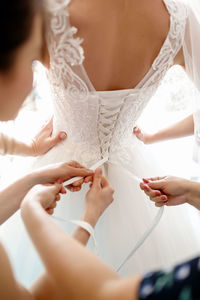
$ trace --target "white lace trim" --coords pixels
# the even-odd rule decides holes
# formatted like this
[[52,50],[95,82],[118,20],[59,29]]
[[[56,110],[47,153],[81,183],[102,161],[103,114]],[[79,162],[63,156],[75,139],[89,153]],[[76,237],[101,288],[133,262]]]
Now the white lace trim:
[[70,2],[70,0],[65,1],[59,0],[50,1],[54,4],[54,10],[52,10],[49,17],[50,19],[50,30],[47,36],[47,40],[50,57],[50,69],[48,75],[50,81],[53,87],[58,88],[63,90],[74,100],[78,101],[83,100],[87,100],[89,92],[87,86],[83,80],[77,75],[73,69],[73,67],[82,65],[84,58],[84,52],[81,46],[82,39],[78,38],[74,38],[74,36],[77,32],[77,28],[70,26],[69,18],[69,14],[67,10],[67,6]]

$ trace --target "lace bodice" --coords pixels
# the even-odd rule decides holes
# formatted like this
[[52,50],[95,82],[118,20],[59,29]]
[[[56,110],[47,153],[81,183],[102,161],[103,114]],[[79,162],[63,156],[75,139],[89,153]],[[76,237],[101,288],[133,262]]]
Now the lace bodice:
[[[82,40],[73,36],[78,30],[71,26],[69,20],[69,14],[67,8],[70,0],[52,0],[48,2],[49,10],[49,14],[47,20],[50,29],[47,36],[48,47],[50,55],[50,69],[48,72],[48,77],[51,85],[54,110],[54,127],[55,131],[62,130],[66,130],[68,137],[67,142],[69,147],[73,148],[72,154],[72,158],[83,162],[88,163],[109,155],[121,148],[134,142],[134,137],[132,131],[133,126],[136,122],[150,99],[155,92],[162,79],[167,71],[173,64],[174,58],[180,49],[183,43],[187,13],[186,7],[181,3],[175,0],[165,0],[164,2],[170,14],[170,28],[166,39],[157,57],[146,75],[134,89],[126,90],[102,92],[97,92],[92,85],[83,66],[84,54],[81,44]],[[82,150],[77,152],[77,148]]]

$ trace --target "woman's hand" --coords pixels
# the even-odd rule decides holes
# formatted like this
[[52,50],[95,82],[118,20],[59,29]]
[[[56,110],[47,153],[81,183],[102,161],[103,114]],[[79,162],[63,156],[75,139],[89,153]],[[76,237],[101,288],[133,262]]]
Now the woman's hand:
[[155,178],[143,179],[143,183],[140,184],[141,189],[144,190],[144,191],[155,204],[158,208],[164,205],[171,206],[180,205],[184,203],[188,202],[188,198],[190,193],[190,188],[189,190],[190,184],[191,182],[185,179],[180,178],[178,177],[167,176],[163,177],[159,177]]
[[59,132],[56,136],[52,137],[53,127],[53,118],[51,118],[41,129],[38,133],[32,140],[32,141],[29,146],[30,148],[30,152],[32,156],[37,156],[42,155],[49,151],[52,148],[62,141],[66,139],[67,135],[65,132]]
[[152,139],[153,135],[151,134],[146,133],[143,131],[137,126],[136,125],[133,129],[133,133],[135,134],[137,138],[145,144],[151,144],[153,142]]
[[[42,184],[53,183],[57,182],[58,179],[61,179],[62,182],[66,181],[74,177],[82,177],[84,178],[88,176],[93,176],[94,172],[84,167],[77,162],[73,161],[72,161],[68,163],[59,163],[52,165],[50,165],[44,168],[35,171],[32,175],[34,179],[34,184]],[[84,180],[82,180],[80,184],[74,187],[73,185],[68,186],[67,188],[73,191],[79,191],[81,188],[82,184]]]
[[41,205],[44,210],[49,214],[52,215],[57,204],[56,204],[60,199],[60,194],[62,190],[62,185],[57,183],[58,184],[48,185],[37,185],[32,188],[27,194],[23,200],[21,206],[22,210],[26,205],[30,205],[35,202]]
[[95,172],[93,179],[93,183],[91,183],[90,188],[86,196],[85,208],[85,212],[83,218],[83,220],[88,222],[94,227],[100,217],[109,205],[113,202],[114,198],[113,197],[114,191],[106,178],[102,176],[102,171],[99,167]]

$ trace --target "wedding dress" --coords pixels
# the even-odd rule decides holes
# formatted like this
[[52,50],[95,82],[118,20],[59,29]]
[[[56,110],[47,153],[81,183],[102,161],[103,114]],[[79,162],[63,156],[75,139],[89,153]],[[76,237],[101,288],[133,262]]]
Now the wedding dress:
[[[161,171],[146,147],[133,135],[132,130],[145,107],[157,89],[168,69],[173,65],[173,61],[183,44],[187,15],[187,7],[176,0],[165,0],[164,2],[170,15],[170,28],[165,41],[159,53],[148,72],[135,88],[124,90],[97,92],[93,86],[83,66],[84,54],[80,39],[73,36],[78,30],[70,25],[68,7],[70,0],[63,1],[53,0],[48,2],[48,30],[47,39],[51,65],[47,75],[51,86],[54,111],[54,132],[65,130],[68,135],[67,140],[60,144],[36,161],[34,167],[40,167],[50,163],[64,161],[75,160],[89,167],[104,158],[109,159],[103,166],[104,172],[115,190],[114,201],[101,218],[95,230],[99,257],[114,269],[118,268],[120,264],[129,253],[137,241],[150,225],[158,210],[140,189],[139,185],[134,176],[141,178],[150,176],[161,175]],[[187,204],[179,207],[167,207],[161,220],[157,227],[132,258],[124,266],[120,272],[121,276],[136,273],[142,273],[155,268],[166,267],[199,253],[200,246],[199,231],[194,228]],[[79,219],[83,210],[85,194],[89,187],[85,186],[79,193],[68,193],[63,197],[55,211],[55,216],[64,220]],[[31,246],[24,239],[22,232],[20,240],[22,247],[23,254],[20,263],[21,273],[38,273],[38,264]],[[74,229],[73,225],[67,222],[57,220],[56,223],[69,233]],[[29,257],[29,266],[23,267],[25,256]]]

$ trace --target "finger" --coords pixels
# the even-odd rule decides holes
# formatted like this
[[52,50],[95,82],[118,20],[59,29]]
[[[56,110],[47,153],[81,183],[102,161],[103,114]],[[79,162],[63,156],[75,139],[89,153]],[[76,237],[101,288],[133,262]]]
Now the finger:
[[83,182],[84,184],[84,179],[79,179],[81,180],[76,181],[71,185],[75,186],[73,187],[82,186]]
[[47,209],[46,212],[50,215],[52,215],[54,213],[54,209]]
[[51,147],[51,148],[55,146],[59,143],[67,138],[67,134],[64,132],[59,132],[56,136],[53,137],[49,137],[48,144],[49,142],[49,147]]
[[55,201],[59,201],[61,198],[59,194],[57,194],[55,198]]
[[141,182],[140,184],[140,188],[144,191],[149,192],[150,191],[150,187],[148,185]]
[[66,194],[67,193],[65,188],[62,184],[60,192],[62,194]]
[[150,200],[156,203],[164,203],[164,204],[168,202],[168,199],[166,195],[163,195],[159,197],[150,197]]
[[59,178],[56,182],[56,183],[61,184],[63,183],[63,179],[61,178]]
[[158,181],[162,180],[166,178],[166,176],[162,176],[164,177],[155,177],[147,178],[143,178],[143,182],[145,183],[149,183],[151,181]]
[[43,125],[42,128],[44,130],[49,130],[52,134],[53,126],[53,117],[47,120],[46,121]]
[[71,192],[77,192],[81,190],[81,187],[75,187],[72,185],[68,186],[67,185],[67,189]]
[[88,183],[93,181],[93,176],[88,176],[84,178],[84,183]]
[[101,182],[102,189],[103,188],[110,186],[110,184],[108,180],[103,176]]
[[57,203],[54,201],[48,208],[48,210],[53,209],[57,206]]
[[76,161],[71,161],[67,164],[70,166],[76,168],[85,168],[85,167]]
[[56,183],[52,185],[48,185],[47,187],[52,193],[56,195],[56,194],[60,193],[62,186],[61,184]]
[[85,177],[90,176],[94,174],[94,171],[87,169],[83,168],[79,168],[71,167],[71,177],[77,177],[75,176],[80,177]]
[[140,188],[146,192],[147,192],[148,195],[152,197],[162,196],[164,194],[159,190],[155,190],[150,188],[149,185],[141,183],[140,184]]
[[165,205],[164,203],[155,203],[156,208],[157,207],[161,207]]
[[95,171],[93,182],[93,187],[97,188],[101,188],[102,176],[102,170],[101,168],[97,168]]
[[151,189],[158,190],[162,190],[163,187],[165,182],[163,179],[161,179],[157,181],[149,181],[148,185]]

